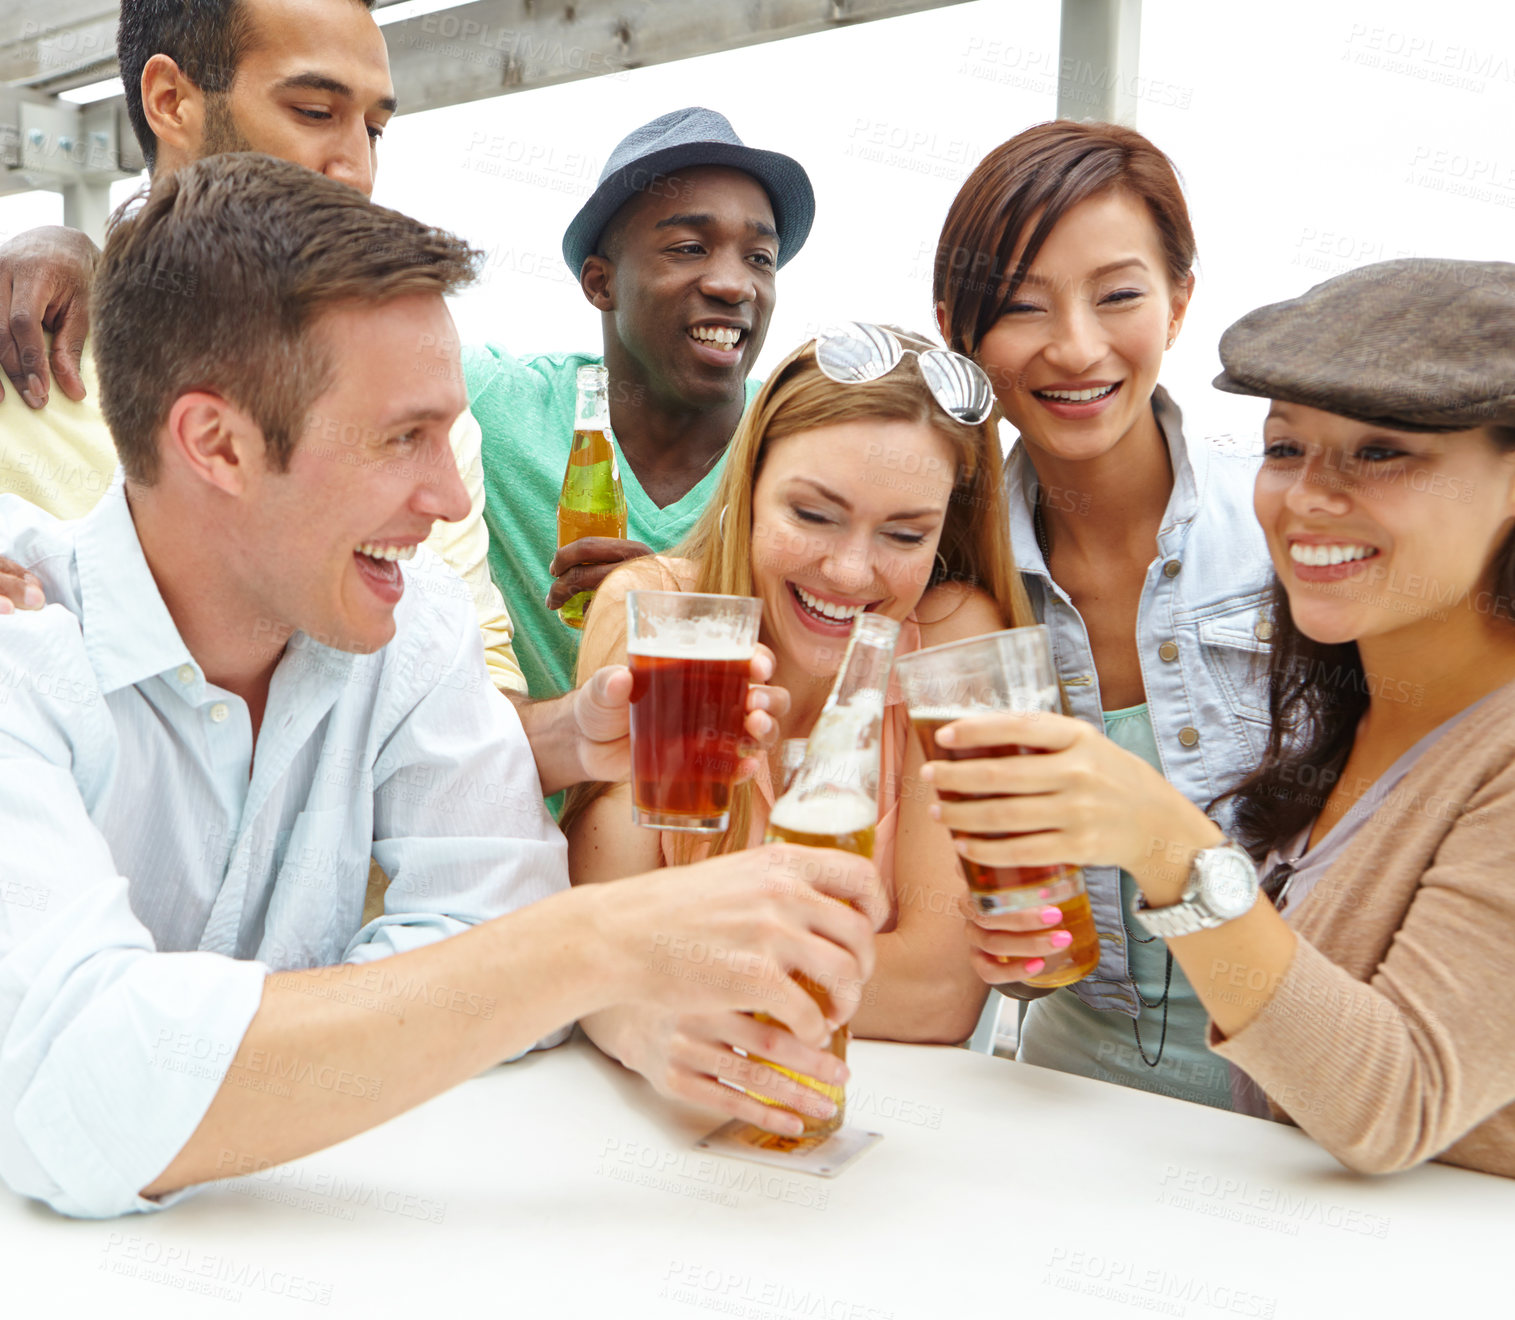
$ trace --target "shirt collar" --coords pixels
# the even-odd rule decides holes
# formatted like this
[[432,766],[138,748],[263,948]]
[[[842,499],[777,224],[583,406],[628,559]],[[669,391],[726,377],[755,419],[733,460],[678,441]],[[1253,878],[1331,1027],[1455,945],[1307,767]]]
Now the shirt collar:
[[103,694],[119,690],[187,664],[200,671],[171,617],[143,553],[118,469],[115,481],[95,509],[79,521],[75,545],[81,597],[81,631],[88,656]]
[[[1175,480],[1159,534],[1159,541],[1178,526],[1186,526],[1196,515],[1209,461],[1205,445],[1192,454],[1183,434],[1181,410],[1161,385],[1154,389],[1152,404],[1159,430],[1168,446]],[[1034,467],[1027,458],[1023,446],[1017,443],[1006,462],[1005,483],[1013,554],[1019,571],[1050,579],[1050,573],[1037,541],[1033,514],[1040,492]]]
[[1194,450],[1187,444],[1183,431],[1181,410],[1161,385],[1154,389],[1153,400],[1154,415],[1168,447],[1174,474],[1174,485],[1163,521],[1163,532],[1178,524],[1191,522],[1197,514],[1209,464],[1209,445],[1203,443]]

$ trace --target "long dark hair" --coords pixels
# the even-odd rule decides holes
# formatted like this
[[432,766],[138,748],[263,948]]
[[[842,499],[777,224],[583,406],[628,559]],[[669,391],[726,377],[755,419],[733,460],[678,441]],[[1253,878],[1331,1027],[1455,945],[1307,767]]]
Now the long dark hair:
[[[1365,671],[1356,641],[1322,644],[1302,634],[1291,617],[1287,593],[1275,575],[1272,596],[1273,635],[1267,674],[1271,728],[1262,766],[1215,802],[1234,803],[1233,835],[1257,859],[1294,836],[1318,816],[1350,753],[1359,721],[1368,708],[1375,681]],[[1515,531],[1513,527],[1493,555],[1488,587],[1469,602],[1471,608],[1515,623]],[[1491,426],[1486,429],[1496,447],[1506,454],[1515,450],[1515,427]]]

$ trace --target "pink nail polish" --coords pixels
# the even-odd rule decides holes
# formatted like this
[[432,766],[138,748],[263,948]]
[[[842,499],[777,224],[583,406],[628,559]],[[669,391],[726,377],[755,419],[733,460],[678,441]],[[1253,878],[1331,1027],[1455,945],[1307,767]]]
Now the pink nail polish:
[[1055,906],[1049,906],[1042,909],[1039,914],[1040,918],[1044,924],[1049,925],[1054,924],[1062,920],[1062,914],[1059,908]]
[[1027,975],[1035,975],[1041,972],[1045,966],[1045,961],[1039,957],[1028,961],[1025,965],[1025,971]]
[[1064,930],[1053,932],[1049,940],[1055,949],[1066,949],[1073,941],[1073,936],[1071,932]]

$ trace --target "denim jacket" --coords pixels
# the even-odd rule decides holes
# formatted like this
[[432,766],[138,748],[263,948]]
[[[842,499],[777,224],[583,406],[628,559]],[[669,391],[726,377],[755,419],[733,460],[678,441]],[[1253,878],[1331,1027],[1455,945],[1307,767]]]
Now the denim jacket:
[[[1202,809],[1256,766],[1263,756],[1269,727],[1265,659],[1271,627],[1266,608],[1274,572],[1251,503],[1257,459],[1224,454],[1203,443],[1191,447],[1183,438],[1181,412],[1161,386],[1154,392],[1154,413],[1171,454],[1174,484],[1157,539],[1157,556],[1148,568],[1138,611],[1137,635],[1143,683],[1165,777]],[[1049,627],[1056,664],[1074,714],[1102,729],[1102,703],[1085,624],[1065,592],[1051,579],[1034,530],[1033,511],[1038,494],[1037,474],[1021,448],[1015,449],[1008,460],[1005,479],[1013,550],[1036,615]],[[1091,1008],[1139,1014],[1137,993],[1129,972],[1118,868],[1088,867],[1086,880],[1101,944],[1100,965],[1073,989]]]

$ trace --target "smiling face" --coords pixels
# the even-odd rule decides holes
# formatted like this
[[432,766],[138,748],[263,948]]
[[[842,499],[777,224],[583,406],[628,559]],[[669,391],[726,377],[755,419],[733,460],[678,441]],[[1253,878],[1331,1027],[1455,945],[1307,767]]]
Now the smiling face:
[[1265,460],[1255,483],[1254,506],[1296,625],[1308,637],[1328,645],[1441,626],[1449,615],[1468,610],[1487,617],[1491,560],[1515,518],[1515,454],[1502,452],[1484,430],[1434,434],[1389,430],[1300,405],[1274,403],[1265,425]]
[[259,620],[272,620],[279,631],[297,629],[336,649],[367,653],[384,645],[394,636],[394,610],[405,589],[397,561],[411,558],[438,518],[453,521],[465,516],[470,505],[449,442],[450,427],[467,403],[455,328],[441,296],[415,293],[382,303],[326,313],[309,334],[331,356],[333,384],[312,404],[286,473],[265,469],[254,476],[234,554],[241,567],[241,589]]
[[630,200],[613,219],[606,256],[589,259],[609,266],[604,292],[595,300],[605,314],[606,355],[657,397],[690,408],[708,408],[740,401],[763,342],[774,305],[778,241],[772,205],[758,181],[743,172],[722,166],[689,169]]
[[1169,285],[1158,231],[1145,204],[1124,191],[1105,191],[1071,207],[1051,232],[1007,308],[983,338],[975,356],[992,381],[1003,412],[1027,443],[1068,461],[1091,459],[1110,451],[1137,428],[1153,427],[1151,400],[1165,348],[1181,326],[1193,279],[1178,290]]
[[925,422],[858,420],[798,432],[771,442],[753,492],[752,575],[754,592],[764,603],[764,641],[785,661],[814,676],[835,674],[855,615],[866,608],[903,621],[917,605],[930,578],[957,470],[951,443]]
[[255,150],[300,164],[371,195],[377,166],[377,143],[396,107],[383,35],[369,12],[354,0],[242,0],[252,33],[228,94],[208,99],[201,141],[188,144],[190,158],[231,150]]

